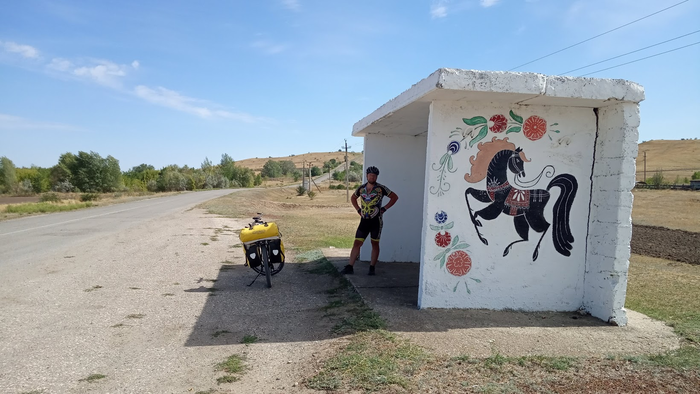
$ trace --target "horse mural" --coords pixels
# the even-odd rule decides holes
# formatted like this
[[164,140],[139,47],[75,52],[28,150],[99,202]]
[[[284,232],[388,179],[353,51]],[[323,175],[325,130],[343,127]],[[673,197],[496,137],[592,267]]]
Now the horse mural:
[[[470,157],[471,173],[465,173],[464,179],[470,183],[475,183],[487,178],[486,190],[481,190],[470,187],[465,191],[465,198],[472,222],[479,238],[487,246],[489,241],[479,232],[482,222],[478,219],[493,220],[503,213],[513,217],[515,229],[521,239],[512,242],[504,249],[503,256],[507,256],[515,243],[528,241],[530,227],[537,233],[542,233],[533,253],[533,262],[537,259],[541,242],[550,226],[544,216],[544,210],[550,198],[549,190],[555,186],[560,188],[561,192],[553,207],[552,239],[556,251],[565,256],[570,256],[574,241],[569,222],[571,209],[578,187],[576,178],[570,174],[561,174],[553,178],[546,189],[529,189],[538,183],[543,174],[550,179],[554,174],[554,167],[548,164],[535,179],[525,182],[524,162],[530,162],[521,148],[517,148],[506,138],[500,139],[494,137],[490,142],[478,143],[478,155]],[[489,204],[486,208],[473,212],[469,202],[470,196],[478,201]],[[522,188],[513,187],[508,180],[508,171],[515,174],[514,183]]]

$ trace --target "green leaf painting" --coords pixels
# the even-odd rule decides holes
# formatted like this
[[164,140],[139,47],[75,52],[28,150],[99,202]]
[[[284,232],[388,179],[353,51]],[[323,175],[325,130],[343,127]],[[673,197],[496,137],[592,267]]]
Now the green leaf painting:
[[523,123],[523,117],[516,115],[511,109],[509,113],[512,119],[521,124]]
[[469,143],[470,148],[471,147],[475,144],[483,139],[488,133],[488,129],[487,125],[485,125],[480,128],[478,135],[472,139]]
[[462,119],[464,123],[470,126],[473,126],[487,123],[487,119],[481,116],[475,116],[477,117],[469,118],[464,118]]
[[517,126],[514,126],[510,128],[506,131],[506,135],[507,134],[515,132],[519,132],[523,129],[522,128]]

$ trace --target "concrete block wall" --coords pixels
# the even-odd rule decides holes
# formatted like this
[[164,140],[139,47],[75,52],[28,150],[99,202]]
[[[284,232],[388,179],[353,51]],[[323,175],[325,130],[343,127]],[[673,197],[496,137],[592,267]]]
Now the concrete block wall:
[[634,103],[620,103],[597,109],[598,129],[594,155],[594,164],[592,176],[591,205],[587,245],[586,265],[584,279],[584,296],[583,307],[594,316],[616,325],[625,325],[627,321],[624,305],[626,292],[632,230],[631,213],[633,198],[631,191],[635,184],[636,158],[638,151],[638,137],[639,115],[638,105]]
[[[369,166],[377,166],[380,170],[378,182],[385,185],[399,196],[400,201],[384,214],[384,225],[381,237],[381,253],[379,259],[383,261],[396,262],[419,262],[421,251],[421,233],[423,221],[422,213],[423,209],[423,189],[425,181],[425,169],[427,137],[426,133],[417,136],[409,135],[397,135],[371,134],[364,137],[365,156],[364,161],[365,168]],[[371,246],[368,240],[361,249],[360,260],[369,261],[371,257]],[[383,204],[389,200],[385,198]]]

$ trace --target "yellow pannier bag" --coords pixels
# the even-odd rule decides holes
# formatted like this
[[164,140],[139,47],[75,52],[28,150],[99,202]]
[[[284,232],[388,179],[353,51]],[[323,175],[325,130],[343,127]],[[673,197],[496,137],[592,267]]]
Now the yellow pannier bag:
[[239,234],[240,242],[247,243],[269,238],[273,239],[276,238],[280,238],[280,235],[278,227],[274,222],[269,222],[265,224],[255,224],[252,228],[248,227],[243,228]]

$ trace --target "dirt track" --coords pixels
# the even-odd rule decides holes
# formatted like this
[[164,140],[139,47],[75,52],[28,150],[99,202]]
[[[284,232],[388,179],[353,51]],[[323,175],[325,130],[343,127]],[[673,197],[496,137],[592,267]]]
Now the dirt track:
[[675,230],[662,227],[650,226],[634,225],[631,243],[631,249],[632,253],[671,260],[692,264],[700,265],[700,233],[696,233],[680,230]]

